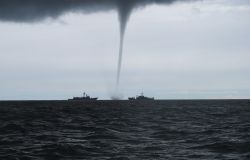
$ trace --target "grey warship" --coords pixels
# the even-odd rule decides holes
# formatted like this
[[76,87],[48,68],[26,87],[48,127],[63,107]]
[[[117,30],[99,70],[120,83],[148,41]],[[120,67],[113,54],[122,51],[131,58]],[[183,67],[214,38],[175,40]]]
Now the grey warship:
[[135,100],[141,100],[139,101],[144,100],[154,100],[154,97],[147,97],[143,95],[145,94],[141,93],[141,95],[134,97],[130,97],[127,99],[132,101]]
[[95,101],[99,99],[96,97],[91,97],[87,94],[84,92],[82,97],[73,97],[72,99],[68,99],[68,100],[73,101]]

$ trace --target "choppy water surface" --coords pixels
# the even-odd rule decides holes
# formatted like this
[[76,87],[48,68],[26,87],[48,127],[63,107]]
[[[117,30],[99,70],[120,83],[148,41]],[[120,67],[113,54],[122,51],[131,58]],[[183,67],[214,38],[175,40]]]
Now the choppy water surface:
[[0,102],[0,159],[54,159],[149,159],[250,159],[250,101],[244,100],[238,100],[236,101],[168,101],[144,102],[112,101],[84,102],[69,102],[65,101],[43,102]]

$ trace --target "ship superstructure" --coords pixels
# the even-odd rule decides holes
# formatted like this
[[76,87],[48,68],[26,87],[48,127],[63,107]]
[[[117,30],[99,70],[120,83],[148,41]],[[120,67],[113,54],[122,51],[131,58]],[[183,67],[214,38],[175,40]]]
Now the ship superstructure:
[[73,97],[73,99],[68,99],[71,100],[89,100],[94,101],[98,99],[99,98],[95,97],[94,98],[89,96],[89,95],[84,92],[82,97]]
[[141,95],[134,97],[130,97],[127,99],[132,100],[154,100],[154,97],[148,97],[144,96],[143,92],[142,91]]

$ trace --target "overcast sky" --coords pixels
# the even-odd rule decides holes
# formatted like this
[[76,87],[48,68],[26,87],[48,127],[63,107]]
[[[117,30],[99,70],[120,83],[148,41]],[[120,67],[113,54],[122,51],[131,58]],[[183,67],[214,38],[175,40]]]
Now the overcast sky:
[[[120,91],[124,97],[136,95],[143,91],[145,95],[157,98],[175,99],[198,98],[250,98],[250,0],[204,0],[185,3],[180,2],[169,5],[150,5],[145,8],[136,9],[132,14],[129,20],[126,33],[120,87]],[[84,91],[93,96],[97,96],[103,99],[107,99],[111,96],[115,86],[119,41],[119,29],[118,16],[116,10],[110,10],[88,14],[80,13],[66,13],[56,19],[51,18],[36,22],[20,22],[0,20],[0,100],[25,99],[65,99],[80,95]]]

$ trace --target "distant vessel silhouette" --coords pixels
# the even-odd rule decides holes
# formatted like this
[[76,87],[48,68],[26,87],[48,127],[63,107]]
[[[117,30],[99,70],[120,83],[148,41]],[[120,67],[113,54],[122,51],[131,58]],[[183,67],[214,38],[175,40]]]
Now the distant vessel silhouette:
[[94,101],[98,99],[97,97],[93,97],[95,98],[91,97],[84,92],[82,97],[73,97],[73,99],[68,99],[71,100],[76,100],[80,101],[78,100],[82,101],[87,100]]
[[128,100],[154,100],[154,97],[148,97],[144,96],[144,95],[142,92],[140,96],[133,97],[129,97]]

